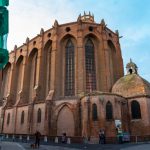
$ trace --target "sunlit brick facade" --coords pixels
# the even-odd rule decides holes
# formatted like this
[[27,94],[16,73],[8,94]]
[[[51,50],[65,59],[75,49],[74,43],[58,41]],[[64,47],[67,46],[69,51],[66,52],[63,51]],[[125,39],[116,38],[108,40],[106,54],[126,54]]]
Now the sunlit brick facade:
[[[139,130],[145,130],[145,132],[141,132],[141,134],[150,134],[150,113],[148,108],[150,108],[149,95],[147,91],[140,94],[136,93],[131,96],[130,95],[130,89],[125,89],[125,92],[119,93],[123,85],[115,83],[121,81],[119,79],[124,77],[122,56],[119,41],[119,33],[111,31],[110,29],[106,27],[104,20],[99,23],[95,23],[94,17],[89,14],[84,14],[83,16],[79,16],[76,22],[73,22],[59,25],[56,20],[52,28],[46,31],[42,29],[38,35],[32,39],[27,38],[25,43],[19,47],[15,46],[13,51],[11,51],[9,61],[3,70],[3,76],[1,85],[1,104],[0,109],[1,117],[0,124],[2,133],[15,134],[33,134],[37,129],[44,135],[53,136],[62,135],[63,132],[66,132],[68,136],[84,136],[97,138],[100,129],[104,129],[107,137],[115,137],[117,133],[116,134],[115,120],[121,120],[123,130],[134,134],[139,134]],[[140,104],[141,118],[137,118],[135,126],[135,120],[131,119],[132,114],[130,104],[133,100],[137,100]],[[132,73],[127,76],[138,76],[136,73]],[[135,127],[142,123],[141,128],[137,126],[138,132]],[[144,83],[140,88],[145,87]],[[136,89],[138,87],[131,87]],[[129,93],[128,95],[123,93]]]

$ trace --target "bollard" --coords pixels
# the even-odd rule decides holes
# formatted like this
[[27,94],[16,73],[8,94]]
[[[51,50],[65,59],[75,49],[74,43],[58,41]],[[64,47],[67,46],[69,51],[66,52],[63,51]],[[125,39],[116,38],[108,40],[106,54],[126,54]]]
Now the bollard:
[[27,141],[31,140],[30,139],[29,134],[27,137]]
[[15,135],[12,136],[13,142],[15,141]]
[[136,143],[138,143],[138,137],[136,135]]
[[55,143],[58,143],[58,137],[55,137]]
[[22,135],[21,136],[20,134],[19,139],[22,140]]
[[9,137],[8,133],[6,136],[6,139],[10,138]]
[[71,139],[69,138],[67,138],[67,144],[71,144]]
[[44,136],[44,142],[47,142],[47,136]]

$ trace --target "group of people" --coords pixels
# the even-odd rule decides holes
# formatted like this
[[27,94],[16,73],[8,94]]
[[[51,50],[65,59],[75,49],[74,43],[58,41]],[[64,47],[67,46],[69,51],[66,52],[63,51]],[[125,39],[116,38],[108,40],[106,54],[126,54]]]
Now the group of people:
[[[38,148],[39,148],[40,144],[40,140],[41,134],[39,131],[36,131],[35,136],[35,147]],[[104,130],[100,130],[99,133],[99,144],[105,144],[105,134]],[[67,143],[67,137],[66,133],[63,133],[61,138],[61,142],[63,143]],[[88,143],[87,142],[86,138],[82,138],[84,139],[84,143]]]
[[[39,148],[40,144],[40,140],[41,134],[39,131],[36,131],[35,136],[35,145],[34,143],[35,147],[35,148]],[[62,144],[63,143],[67,143],[67,137],[66,133],[63,133],[61,139]]]
[[[99,134],[99,144],[105,144],[106,143],[106,139],[104,130],[102,129],[100,129]],[[87,138],[86,136],[83,136],[83,143],[85,144],[89,143],[87,142],[90,141],[90,137]]]

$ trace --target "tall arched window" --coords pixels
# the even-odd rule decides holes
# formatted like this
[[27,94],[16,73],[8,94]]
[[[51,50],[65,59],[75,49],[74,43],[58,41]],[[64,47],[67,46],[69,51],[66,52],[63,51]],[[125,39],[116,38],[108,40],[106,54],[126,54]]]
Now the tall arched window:
[[97,121],[98,120],[97,111],[97,106],[98,105],[94,104],[92,106],[92,119],[93,121]]
[[52,41],[48,40],[45,45],[44,47],[42,61],[42,68],[43,68],[41,72],[42,76],[42,79],[41,92],[43,96],[43,98],[44,100],[47,96],[49,92],[50,88],[50,82],[51,66],[51,56],[52,52],[51,54],[52,48]]
[[74,46],[70,38],[67,42],[65,49],[66,49],[65,52],[65,96],[71,96],[75,94],[74,81]]
[[36,53],[35,57],[34,66],[35,70],[34,71],[34,87],[36,84],[36,80],[37,68],[37,59],[38,55],[37,57],[38,53]]
[[15,77],[14,81],[16,85],[14,91],[15,89],[15,99],[18,100],[19,98],[19,93],[21,89],[22,76],[23,66],[23,56],[21,55],[16,63],[16,68]]
[[35,89],[34,89],[36,84],[36,80],[37,68],[38,51],[38,49],[34,48],[31,52],[29,56],[29,61],[27,65],[28,65],[27,74],[27,80],[28,90],[27,88],[28,92],[27,93],[29,97],[28,100],[31,101],[33,100],[33,94]]
[[113,110],[111,102],[107,102],[106,107],[106,119],[109,120],[113,119]]
[[2,83],[2,87],[0,93],[1,91],[0,95],[1,93],[2,97],[6,97],[8,93],[9,85],[10,75],[11,67],[11,63],[10,65],[9,61],[3,70],[3,76]]
[[7,125],[9,125],[10,121],[10,113],[8,113],[7,118]]
[[39,107],[37,114],[37,123],[41,123],[41,109]]
[[86,91],[89,92],[95,90],[96,90],[96,81],[95,66],[95,62],[94,49],[94,45],[91,39],[89,38],[86,43],[85,46],[85,58],[86,74]]
[[21,116],[21,124],[25,123],[24,122],[24,111],[22,111]]
[[108,50],[109,58],[108,59],[110,68],[111,78],[112,82],[115,82],[117,79],[117,64],[116,51],[115,47],[112,41],[108,40],[108,44],[109,52]]
[[140,104],[136,101],[135,100],[131,102],[131,107],[132,119],[140,119],[141,117],[141,115]]

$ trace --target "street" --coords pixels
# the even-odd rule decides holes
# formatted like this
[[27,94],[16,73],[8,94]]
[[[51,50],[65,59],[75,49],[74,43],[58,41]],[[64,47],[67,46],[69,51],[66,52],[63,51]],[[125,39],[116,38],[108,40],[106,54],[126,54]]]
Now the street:
[[[71,144],[67,145],[69,144],[61,145],[41,145],[39,149],[40,150],[94,150],[92,149],[97,150],[142,150],[140,149],[145,150],[150,150],[150,143],[146,143],[148,144],[108,144],[104,145],[94,144],[88,144],[87,146],[82,144],[77,145]],[[0,144],[1,148],[0,150],[32,150],[29,143],[24,143],[8,142],[1,142]]]
[[23,148],[20,144],[11,142],[0,142],[1,150],[25,150],[25,148]]

